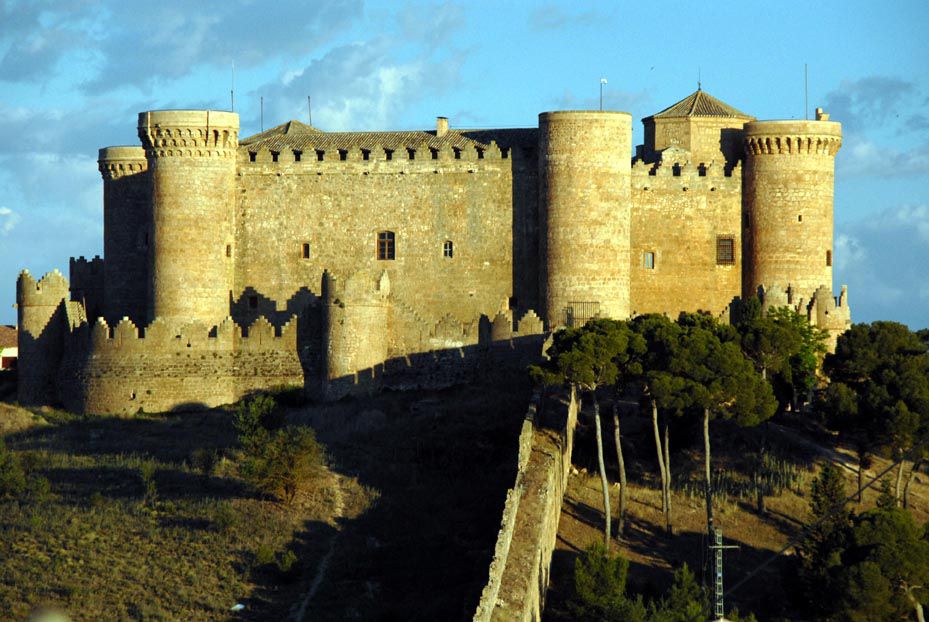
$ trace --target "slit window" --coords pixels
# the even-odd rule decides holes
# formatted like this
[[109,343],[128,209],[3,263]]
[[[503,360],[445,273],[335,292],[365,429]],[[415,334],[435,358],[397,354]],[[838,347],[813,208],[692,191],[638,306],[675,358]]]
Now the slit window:
[[735,265],[735,242],[733,237],[729,236],[721,236],[717,238],[716,245],[716,259],[717,265]]
[[643,255],[643,267],[646,269],[651,270],[655,269],[655,253],[652,251],[646,251]]
[[316,150],[317,161],[324,161],[325,152],[322,150]]
[[309,259],[310,257],[310,244],[306,242],[302,244],[301,255],[303,259]]
[[365,162],[370,160],[370,155],[371,151],[367,149],[362,149],[362,158]]
[[449,240],[444,242],[443,247],[443,256],[446,258],[453,258],[454,253],[453,242]]
[[346,150],[339,150],[339,157],[340,161],[347,161],[348,157],[348,151]]
[[394,150],[390,149],[385,149],[385,159],[390,162],[393,158],[393,156]]
[[227,244],[225,248],[225,256],[228,258],[232,256],[232,248],[230,244]]
[[798,222],[802,222],[803,221],[803,217],[802,214],[798,214]]
[[382,231],[377,234],[377,260],[395,260],[395,234],[391,231]]
[[832,264],[832,254],[831,250],[827,250],[826,253],[826,266],[831,268]]

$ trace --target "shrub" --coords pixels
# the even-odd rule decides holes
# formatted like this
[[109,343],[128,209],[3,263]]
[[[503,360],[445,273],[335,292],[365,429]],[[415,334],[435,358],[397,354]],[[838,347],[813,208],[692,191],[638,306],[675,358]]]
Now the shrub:
[[226,533],[230,532],[235,526],[237,522],[237,514],[229,502],[220,502],[216,508],[213,517],[213,523],[217,530]]
[[286,581],[293,581],[300,575],[301,567],[297,563],[298,559],[294,552],[290,550],[286,550],[277,559],[276,564],[278,572],[282,579]]
[[190,459],[191,466],[205,477],[209,477],[215,469],[218,458],[217,453],[215,449],[199,448],[192,452]]
[[300,487],[313,477],[323,463],[323,451],[311,429],[303,427],[290,426],[271,432],[258,433],[243,442],[245,457],[240,469],[241,475],[257,489],[264,493],[274,495],[289,504],[293,501]]
[[275,553],[272,547],[267,544],[261,544],[257,550],[255,556],[255,566],[265,566],[271,564],[275,561]]
[[34,475],[28,478],[26,486],[26,490],[29,497],[35,504],[42,504],[48,502],[51,496],[51,486],[49,480],[42,476]]
[[144,462],[139,468],[140,477],[144,488],[143,505],[153,505],[157,498],[157,487],[154,478],[156,471],[156,465],[152,462]]
[[2,438],[0,438],[0,496],[18,496],[26,489],[26,478],[25,473],[16,454],[15,454],[7,448]]
[[247,451],[249,445],[253,443],[263,444],[268,432],[280,428],[283,423],[283,416],[278,410],[276,401],[268,395],[256,395],[239,403],[236,408],[233,420],[233,425],[243,446]]

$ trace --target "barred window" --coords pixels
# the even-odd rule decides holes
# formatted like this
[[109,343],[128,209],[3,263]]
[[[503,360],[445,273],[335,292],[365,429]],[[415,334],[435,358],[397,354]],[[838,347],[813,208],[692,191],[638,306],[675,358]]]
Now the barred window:
[[646,251],[643,255],[643,267],[646,269],[655,269],[655,253],[651,251]]
[[730,236],[718,236],[716,244],[716,253],[717,265],[735,265],[735,253],[734,238]]
[[453,258],[454,249],[453,248],[453,242],[449,240],[444,242],[443,249],[443,256],[446,258]]
[[395,260],[395,234],[391,231],[380,231],[377,236],[377,260]]

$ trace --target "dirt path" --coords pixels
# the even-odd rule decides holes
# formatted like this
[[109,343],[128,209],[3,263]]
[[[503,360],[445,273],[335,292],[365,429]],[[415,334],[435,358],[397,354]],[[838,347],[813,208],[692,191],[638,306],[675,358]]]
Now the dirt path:
[[341,533],[338,523],[344,515],[345,507],[341,479],[336,473],[330,473],[330,480],[335,499],[334,510],[330,521],[336,530],[329,543],[327,551],[321,560],[308,590],[304,597],[296,614],[291,617],[292,622],[308,622],[309,619],[306,614],[307,608],[322,584],[328,570],[330,561],[335,551],[337,542]]

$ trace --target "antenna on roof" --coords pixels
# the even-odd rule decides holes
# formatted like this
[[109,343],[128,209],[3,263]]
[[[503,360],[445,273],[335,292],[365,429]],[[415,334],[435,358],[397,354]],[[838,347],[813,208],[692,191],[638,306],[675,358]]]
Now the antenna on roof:
[[263,96],[261,96],[260,99],[260,131],[263,131]]
[[311,100],[311,96],[307,95],[308,109],[308,124],[312,126],[312,117]]
[[809,120],[808,113],[808,66],[806,62],[804,65],[804,116],[805,120]]
[[235,110],[235,98],[234,94],[235,88],[235,68],[234,61],[232,61],[231,80],[231,88],[230,92],[231,104],[231,111],[234,112]]

